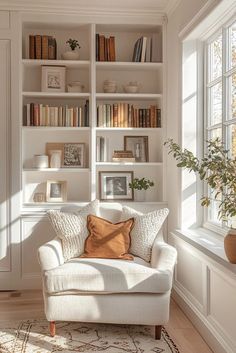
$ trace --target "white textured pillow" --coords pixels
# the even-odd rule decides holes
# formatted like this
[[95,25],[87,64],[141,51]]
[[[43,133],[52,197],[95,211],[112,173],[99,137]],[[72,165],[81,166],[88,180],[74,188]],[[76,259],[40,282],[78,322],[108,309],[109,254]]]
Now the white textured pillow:
[[84,251],[84,244],[86,239],[88,235],[87,224],[87,216],[90,214],[97,216],[98,214],[99,200],[95,200],[90,203],[78,211],[71,213],[62,212],[57,210],[51,210],[47,212],[50,221],[57,235],[62,241],[63,255],[66,261],[71,258],[80,256]]
[[131,232],[131,242],[130,253],[139,257],[150,263],[151,258],[151,252],[154,241],[166,218],[169,212],[167,208],[156,210],[150,213],[144,214],[124,205],[122,211],[121,217],[121,221],[123,221],[133,217],[135,220],[134,226]]

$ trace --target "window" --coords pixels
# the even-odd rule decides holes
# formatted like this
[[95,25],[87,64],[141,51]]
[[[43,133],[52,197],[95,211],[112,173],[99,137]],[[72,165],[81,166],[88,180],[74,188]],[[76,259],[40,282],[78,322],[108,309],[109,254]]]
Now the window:
[[[205,139],[210,139],[218,137],[226,144],[227,149],[229,149],[232,157],[236,157],[236,17],[224,26],[209,39],[206,44],[206,65],[205,86],[206,92],[205,96],[206,100],[206,120]],[[213,200],[207,211],[206,223],[222,227],[223,225],[218,218],[218,201]],[[211,190],[207,192],[212,198]]]

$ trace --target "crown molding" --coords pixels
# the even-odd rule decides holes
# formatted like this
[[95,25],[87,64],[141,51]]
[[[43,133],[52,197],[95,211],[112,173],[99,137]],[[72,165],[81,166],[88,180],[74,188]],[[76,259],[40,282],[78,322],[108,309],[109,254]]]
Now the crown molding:
[[165,12],[168,18],[172,15],[181,2],[183,0],[169,0],[166,7],[165,8]]

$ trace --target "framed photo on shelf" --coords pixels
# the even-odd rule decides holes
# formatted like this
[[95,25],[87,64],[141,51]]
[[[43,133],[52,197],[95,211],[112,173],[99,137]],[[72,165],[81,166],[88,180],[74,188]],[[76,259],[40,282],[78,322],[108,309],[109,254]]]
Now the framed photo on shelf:
[[148,136],[124,136],[124,150],[128,151],[132,151],[136,162],[148,162],[149,160],[149,153],[148,140]]
[[70,167],[83,168],[85,164],[85,144],[83,143],[64,143],[63,165],[65,167]]
[[46,201],[49,202],[66,202],[67,200],[67,182],[65,181],[48,180],[47,182],[46,193]]
[[41,91],[44,92],[65,92],[65,81],[66,67],[64,66],[59,66],[49,65],[51,66],[42,65],[41,86]]
[[123,171],[125,172],[119,171],[107,171],[109,172],[104,171],[100,171],[99,174],[99,185],[100,199],[103,200],[132,200],[134,199],[133,190],[129,188],[129,183],[133,182],[133,172],[131,171]]

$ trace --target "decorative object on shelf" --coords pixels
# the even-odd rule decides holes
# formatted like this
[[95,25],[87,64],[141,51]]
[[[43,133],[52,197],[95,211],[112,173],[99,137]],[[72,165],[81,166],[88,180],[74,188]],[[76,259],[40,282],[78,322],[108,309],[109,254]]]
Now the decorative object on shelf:
[[51,65],[50,66],[42,65],[41,91],[44,92],[65,92],[65,80],[66,68],[65,66],[61,66]]
[[81,48],[79,44],[78,40],[69,38],[70,39],[66,41],[66,45],[67,43],[71,49],[70,51],[67,51],[62,54],[62,59],[67,60],[78,60],[79,58],[79,53],[80,52],[76,51],[76,48],[80,49]]
[[108,79],[104,81],[103,86],[104,93],[115,93],[117,90],[117,84],[115,80],[108,80]]
[[34,193],[33,200],[35,203],[42,203],[46,201],[46,197],[45,193],[40,192],[40,193],[38,192],[36,193]]
[[84,168],[85,164],[85,143],[64,143],[64,153],[63,166],[65,167],[69,167]]
[[48,155],[41,154],[39,155],[34,155],[33,160],[33,164],[34,168],[39,169],[48,168],[49,163],[48,162]]
[[208,196],[203,196],[201,200],[201,205],[208,207],[213,199],[218,202],[218,218],[226,222],[228,226],[231,225],[227,235],[224,240],[226,255],[231,263],[236,263],[236,229],[235,225],[236,209],[236,158],[230,158],[230,151],[225,149],[225,147],[219,138],[213,140],[207,141],[207,151],[205,155],[202,159],[197,158],[192,152],[186,149],[182,150],[180,146],[171,139],[167,140],[165,144],[178,162],[177,166],[184,168],[199,174],[201,180],[203,180],[210,186],[212,197]]
[[115,150],[113,151],[112,160],[114,162],[135,162],[135,157],[134,159],[133,152],[131,151],[119,150]]
[[32,59],[54,60],[58,59],[57,58],[57,46],[56,39],[51,36],[45,35],[29,35],[29,58]]
[[137,83],[137,81],[132,81],[130,82],[126,85],[123,86],[124,92],[129,93],[138,93],[140,88],[140,84]]
[[49,151],[50,163],[50,168],[61,168],[62,154],[62,150],[51,150]]
[[99,162],[106,162],[108,158],[108,138],[103,137],[101,136],[97,136],[96,139],[96,161]]
[[140,179],[135,177],[131,183],[129,183],[129,188],[133,190],[135,190],[135,200],[138,201],[145,201],[146,197],[146,190],[154,186],[154,182],[144,177]]
[[[54,143],[46,143],[46,153],[50,158],[52,154],[55,151],[59,154],[60,151],[61,160],[60,162],[60,166],[59,168],[63,166],[64,154],[64,144],[62,143],[52,142]],[[51,164],[51,157],[50,160],[50,164],[49,162],[50,168],[58,168],[56,167],[52,167]],[[59,166],[59,161],[58,164]]]
[[133,156],[135,157],[135,161],[138,162],[148,162],[149,160],[149,155],[148,140],[148,136],[124,136],[124,150],[128,150],[133,152]]
[[68,84],[67,85],[67,91],[73,93],[73,92],[75,93],[79,93],[83,92],[84,86],[80,81],[74,81]]
[[115,37],[113,36],[109,36],[111,37],[107,38],[103,35],[101,35],[97,33],[96,36],[96,61],[116,61],[115,44]]
[[103,200],[133,200],[133,190],[129,188],[129,182],[130,184],[133,180],[133,172],[131,171],[100,171],[99,174],[99,179],[100,199]]
[[67,183],[66,181],[48,180],[47,182],[46,197],[46,201],[49,202],[66,202],[67,200]]

